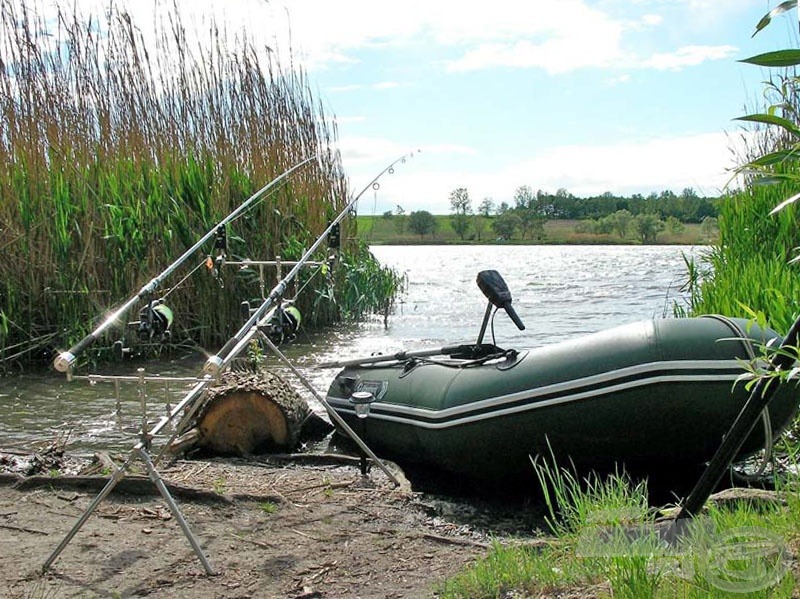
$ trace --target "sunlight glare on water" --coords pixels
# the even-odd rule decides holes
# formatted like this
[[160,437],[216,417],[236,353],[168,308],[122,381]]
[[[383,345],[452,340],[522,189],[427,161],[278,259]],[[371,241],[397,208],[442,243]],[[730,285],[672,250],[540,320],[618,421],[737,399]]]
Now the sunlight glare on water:
[[642,319],[672,316],[674,301],[685,306],[685,299],[679,291],[686,278],[683,254],[698,253],[698,249],[679,246],[417,246],[410,247],[377,246],[372,251],[380,261],[408,275],[408,292],[390,325],[389,336],[405,343],[449,343],[455,340],[475,340],[487,301],[475,283],[477,272],[491,268],[500,272],[510,289],[515,309],[526,326],[526,331],[519,332],[504,314],[497,314],[495,328],[499,344],[532,347]]

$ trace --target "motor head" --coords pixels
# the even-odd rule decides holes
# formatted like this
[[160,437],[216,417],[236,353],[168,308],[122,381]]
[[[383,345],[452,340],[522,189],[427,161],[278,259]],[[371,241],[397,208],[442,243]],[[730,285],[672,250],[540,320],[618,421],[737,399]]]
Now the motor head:
[[512,300],[510,292],[506,283],[498,271],[494,270],[486,270],[478,272],[477,281],[478,286],[490,302],[498,308],[503,308],[506,303],[510,303]]
[[487,270],[478,272],[477,283],[480,289],[491,303],[498,308],[503,308],[519,330],[524,330],[525,326],[512,306],[512,299],[511,294],[506,283],[498,271],[494,270]]

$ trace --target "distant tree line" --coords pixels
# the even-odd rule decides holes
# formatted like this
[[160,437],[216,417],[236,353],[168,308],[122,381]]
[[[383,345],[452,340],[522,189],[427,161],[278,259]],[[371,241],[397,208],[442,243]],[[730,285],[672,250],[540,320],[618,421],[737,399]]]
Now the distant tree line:
[[716,217],[718,198],[701,197],[691,188],[686,188],[678,195],[668,190],[658,193],[654,192],[646,196],[635,194],[628,196],[617,196],[608,191],[600,195],[583,198],[574,196],[565,189],[559,189],[553,194],[539,190],[534,195],[542,213],[550,219],[568,219],[572,220],[601,219],[620,210],[626,210],[634,216],[647,213],[658,215],[660,219],[666,221],[670,216],[684,223],[701,223],[705,217]]
[[[609,192],[596,196],[582,198],[574,196],[564,189],[551,193],[540,190],[534,192],[530,186],[520,186],[515,192],[512,206],[505,201],[496,206],[491,198],[484,198],[475,211],[467,189],[461,186],[450,193],[451,227],[461,239],[482,239],[490,228],[492,236],[504,239],[543,239],[544,225],[548,220],[562,219],[579,221],[575,231],[594,234],[616,234],[623,238],[634,233],[644,243],[654,242],[658,233],[666,229],[673,233],[681,233],[684,223],[702,223],[710,229],[716,226],[717,198],[700,197],[692,188],[685,188],[679,196],[670,190],[647,195],[616,196]],[[396,210],[384,213],[385,218],[400,217],[394,219],[398,232],[410,231],[422,237],[436,233],[437,221],[430,212],[423,210],[406,214],[402,207],[398,206]]]

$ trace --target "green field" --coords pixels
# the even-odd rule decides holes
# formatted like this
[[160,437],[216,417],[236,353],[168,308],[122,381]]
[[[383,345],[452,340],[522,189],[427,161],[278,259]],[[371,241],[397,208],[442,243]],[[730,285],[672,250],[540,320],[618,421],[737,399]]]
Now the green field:
[[[486,219],[484,230],[480,238],[471,230],[466,239],[461,240],[450,225],[451,215],[434,215],[438,225],[435,233],[421,236],[406,230],[399,232],[396,217],[388,218],[381,216],[365,216],[359,215],[357,219],[357,234],[359,238],[372,245],[467,244],[567,244],[641,244],[633,231],[624,239],[615,234],[595,235],[575,232],[575,226],[580,221],[570,220],[554,220],[545,222],[543,239],[522,239],[518,236],[509,240],[498,240],[491,228],[491,218]],[[682,232],[675,235],[665,230],[658,234],[656,244],[697,245],[717,242],[716,238],[710,239],[702,234],[700,224],[686,223]]]

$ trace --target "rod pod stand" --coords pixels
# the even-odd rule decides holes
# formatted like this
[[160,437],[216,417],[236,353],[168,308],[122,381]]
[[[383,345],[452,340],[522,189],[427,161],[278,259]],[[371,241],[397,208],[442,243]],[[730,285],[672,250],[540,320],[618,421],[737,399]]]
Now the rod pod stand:
[[[675,517],[675,520],[691,518],[698,514],[735,458],[747,438],[755,426],[761,414],[768,406],[781,382],[767,375],[758,380],[741,410],[716,452]],[[772,360],[768,372],[789,369],[797,360],[797,346],[800,333],[800,316],[792,325]]]
[[296,171],[317,158],[319,154],[314,154],[297,163],[282,173],[256,192],[218,223],[183,254],[158,275],[149,282],[110,315],[105,318],[96,328],[68,350],[60,352],[55,358],[53,364],[56,370],[63,373],[68,373],[77,362],[77,358],[105,332],[117,323],[138,302],[153,295],[166,278],[171,274],[210,239],[228,224],[240,216],[269,192]]
[[[107,483],[82,514],[69,532],[44,563],[41,572],[46,572],[102,502],[125,476],[135,460],[140,460],[143,464],[148,476],[167,504],[173,516],[178,523],[209,577],[217,574],[209,562],[181,511],[155,467],[155,463],[162,457],[163,451],[153,460],[150,455],[150,442],[156,435],[191,403],[195,404],[184,414],[184,419],[190,417],[199,406],[200,402],[196,401],[203,393],[212,380],[209,376],[197,382],[192,389],[177,406],[176,406],[149,431],[146,427],[146,414],[143,414],[143,427],[140,434],[141,439],[133,448],[128,458],[110,477]],[[136,376],[140,395],[144,396],[144,387],[146,379],[141,368]],[[166,443],[165,447],[175,438],[175,432]],[[69,379],[73,378],[70,369],[67,373]],[[117,386],[119,377],[112,377]]]

